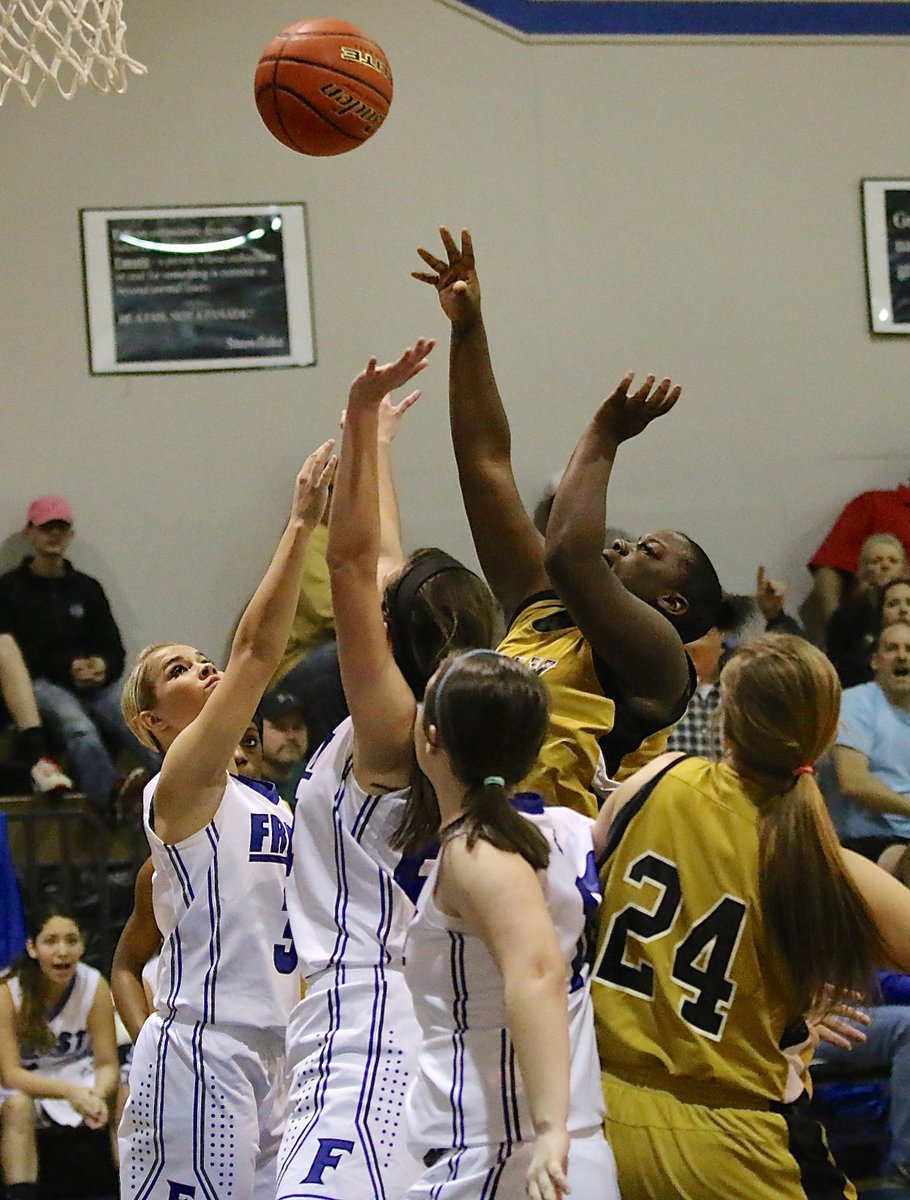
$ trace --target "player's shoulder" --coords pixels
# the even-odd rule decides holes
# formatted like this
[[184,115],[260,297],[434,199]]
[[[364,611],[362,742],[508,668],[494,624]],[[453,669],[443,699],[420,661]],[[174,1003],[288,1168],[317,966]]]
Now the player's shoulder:
[[579,837],[590,841],[595,819],[562,805],[546,805],[541,794],[534,792],[520,792],[512,796],[512,803],[516,810],[543,830],[567,836]]
[[82,985],[93,989],[103,978],[102,973],[97,969],[90,965],[80,961],[76,966],[76,978]]
[[[568,613],[564,604],[555,591],[549,589],[534,593],[525,598],[509,615],[506,637],[515,631],[532,626],[539,632],[547,632],[550,625],[555,629],[574,627],[574,622]],[[541,628],[541,621],[546,628]]]

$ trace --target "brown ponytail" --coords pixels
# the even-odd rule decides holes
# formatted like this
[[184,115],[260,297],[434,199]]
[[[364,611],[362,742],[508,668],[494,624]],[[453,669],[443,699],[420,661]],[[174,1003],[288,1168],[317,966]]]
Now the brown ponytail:
[[875,965],[884,959],[883,940],[865,902],[844,869],[838,841],[813,772],[798,770],[815,763],[833,742],[839,717],[840,685],[833,666],[822,652],[803,639],[789,635],[767,634],[742,647],[721,672],[721,691],[725,740],[731,765],[742,778],[758,785],[766,796],[759,800],[759,882],[763,919],[773,941],[790,970],[798,1012],[826,1009],[849,995],[869,993]]
[[[480,838],[503,850],[520,854],[537,871],[545,868],[549,860],[549,845],[540,831],[513,808],[509,798],[516,785],[526,776],[538,755],[548,724],[547,692],[537,676],[520,663],[495,652],[482,650],[450,657],[443,662],[426,693],[423,716],[424,728],[435,725],[457,778],[465,784],[464,813],[455,827],[466,832],[469,848]],[[425,791],[417,788],[420,810],[406,813],[393,844],[404,849],[424,848],[438,830],[439,813],[432,790],[424,780]],[[427,836],[432,822],[432,836]]]

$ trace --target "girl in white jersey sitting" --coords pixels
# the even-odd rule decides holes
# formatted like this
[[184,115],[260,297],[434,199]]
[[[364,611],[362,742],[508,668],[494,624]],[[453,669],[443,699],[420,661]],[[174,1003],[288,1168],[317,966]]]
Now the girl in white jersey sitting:
[[35,1130],[38,1122],[101,1129],[108,1123],[120,1077],[110,988],[97,970],[80,962],[86,944],[74,918],[49,908],[34,922],[25,953],[7,979],[0,983],[0,1079],[9,1092],[0,1091],[2,1134],[0,1141],[0,1158],[10,1200],[32,1200],[37,1194],[38,1164]]
[[153,901],[155,923],[164,938],[157,980],[157,1010],[141,1025],[129,1077],[130,1096],[120,1127],[122,1200],[217,1200],[271,1200],[274,1194],[275,1160],[285,1113],[284,1026],[299,992],[282,903],[292,821],[289,808],[258,783],[228,775],[232,754],[281,658],[293,619],[306,543],[323,513],[333,469],[332,442],[327,442],[309,458],[297,478],[290,517],[267,572],[239,623],[224,674],[192,646],[164,643],[142,652],[123,690],[122,707],[129,726],[146,744],[165,753],[161,773],[147,785],[144,800],[145,826],[154,866]]
[[520,662],[491,651],[475,650],[445,662],[429,685],[414,731],[418,763],[432,784],[437,802],[414,802],[401,836],[413,847],[433,829],[442,845],[424,888],[406,941],[406,971],[422,1033],[417,1075],[407,1103],[409,1142],[427,1169],[407,1194],[409,1200],[472,1200],[480,1196],[509,1200],[556,1200],[571,1189],[581,1199],[618,1200],[614,1159],[601,1131],[603,1104],[599,1094],[592,1008],[587,987],[586,923],[596,910],[599,895],[590,819],[564,808],[546,807],[537,794],[512,795],[535,761],[548,726],[547,692],[541,680]]
[[383,396],[421,371],[433,344],[421,341],[394,363],[378,369],[374,359],[351,387],[330,519],[328,553],[341,673],[351,714],[310,761],[295,807],[292,866],[287,885],[288,913],[307,991],[288,1024],[288,1068],[292,1074],[289,1118],[279,1158],[278,1197],[318,1196],[331,1200],[398,1200],[420,1173],[420,1164],[407,1152],[402,1105],[419,1033],[402,970],[403,942],[421,876],[422,861],[391,850],[389,842],[401,818],[414,762],[413,725],[417,697],[449,648],[491,643],[495,624],[493,600],[482,580],[439,550],[412,555],[379,593],[381,462],[378,442]]

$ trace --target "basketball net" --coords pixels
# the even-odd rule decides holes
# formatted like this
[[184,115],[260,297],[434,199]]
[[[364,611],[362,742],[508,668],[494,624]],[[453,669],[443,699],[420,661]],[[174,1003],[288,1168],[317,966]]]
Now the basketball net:
[[71,99],[78,87],[89,83],[102,92],[124,92],[127,85],[127,69],[137,74],[146,74],[146,67],[126,54],[123,43],[126,27],[121,16],[121,0],[0,0],[0,105],[11,88],[16,87],[28,104],[35,108],[49,81],[55,85],[64,98]]

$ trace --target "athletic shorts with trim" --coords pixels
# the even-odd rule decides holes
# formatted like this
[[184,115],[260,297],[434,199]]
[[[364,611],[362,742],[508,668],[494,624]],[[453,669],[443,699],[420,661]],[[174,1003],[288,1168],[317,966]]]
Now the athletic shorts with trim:
[[287,1107],[283,1036],[274,1030],[192,1024],[163,1018],[156,1012],[144,1023],[136,1044],[129,1076],[130,1094],[119,1129],[121,1200],[274,1200],[277,1154]]
[[[42,1097],[31,1097],[36,1110],[36,1127],[43,1128],[53,1125],[76,1127],[83,1123],[83,1118],[68,1100],[62,1098]],[[40,1073],[56,1080],[75,1084],[80,1087],[91,1089],[94,1085],[95,1067],[92,1057],[81,1058],[62,1063],[49,1070],[44,1068]],[[16,1091],[0,1087],[0,1108]]]
[[[507,1144],[480,1146],[429,1154],[424,1174],[408,1191],[405,1200],[527,1200],[527,1176],[534,1150],[534,1142],[514,1143],[510,1150]],[[573,1136],[570,1140],[568,1178],[573,1200],[619,1200],[620,1196],[613,1154],[601,1131]]]
[[856,1200],[856,1189],[836,1167],[830,1155],[821,1126],[806,1111],[806,1098],[789,1105],[756,1103],[755,1107],[720,1107],[684,1102],[665,1090],[630,1083],[603,1072],[602,1077],[607,1115],[604,1128],[615,1154],[622,1200],[749,1200]]
[[288,1070],[291,1078],[288,1121],[279,1155],[277,1198],[281,1200],[399,1200],[423,1169],[408,1151],[405,1138],[404,1099],[420,1036],[409,992],[401,971],[339,966],[308,982],[307,995],[294,1010],[287,1031]]

